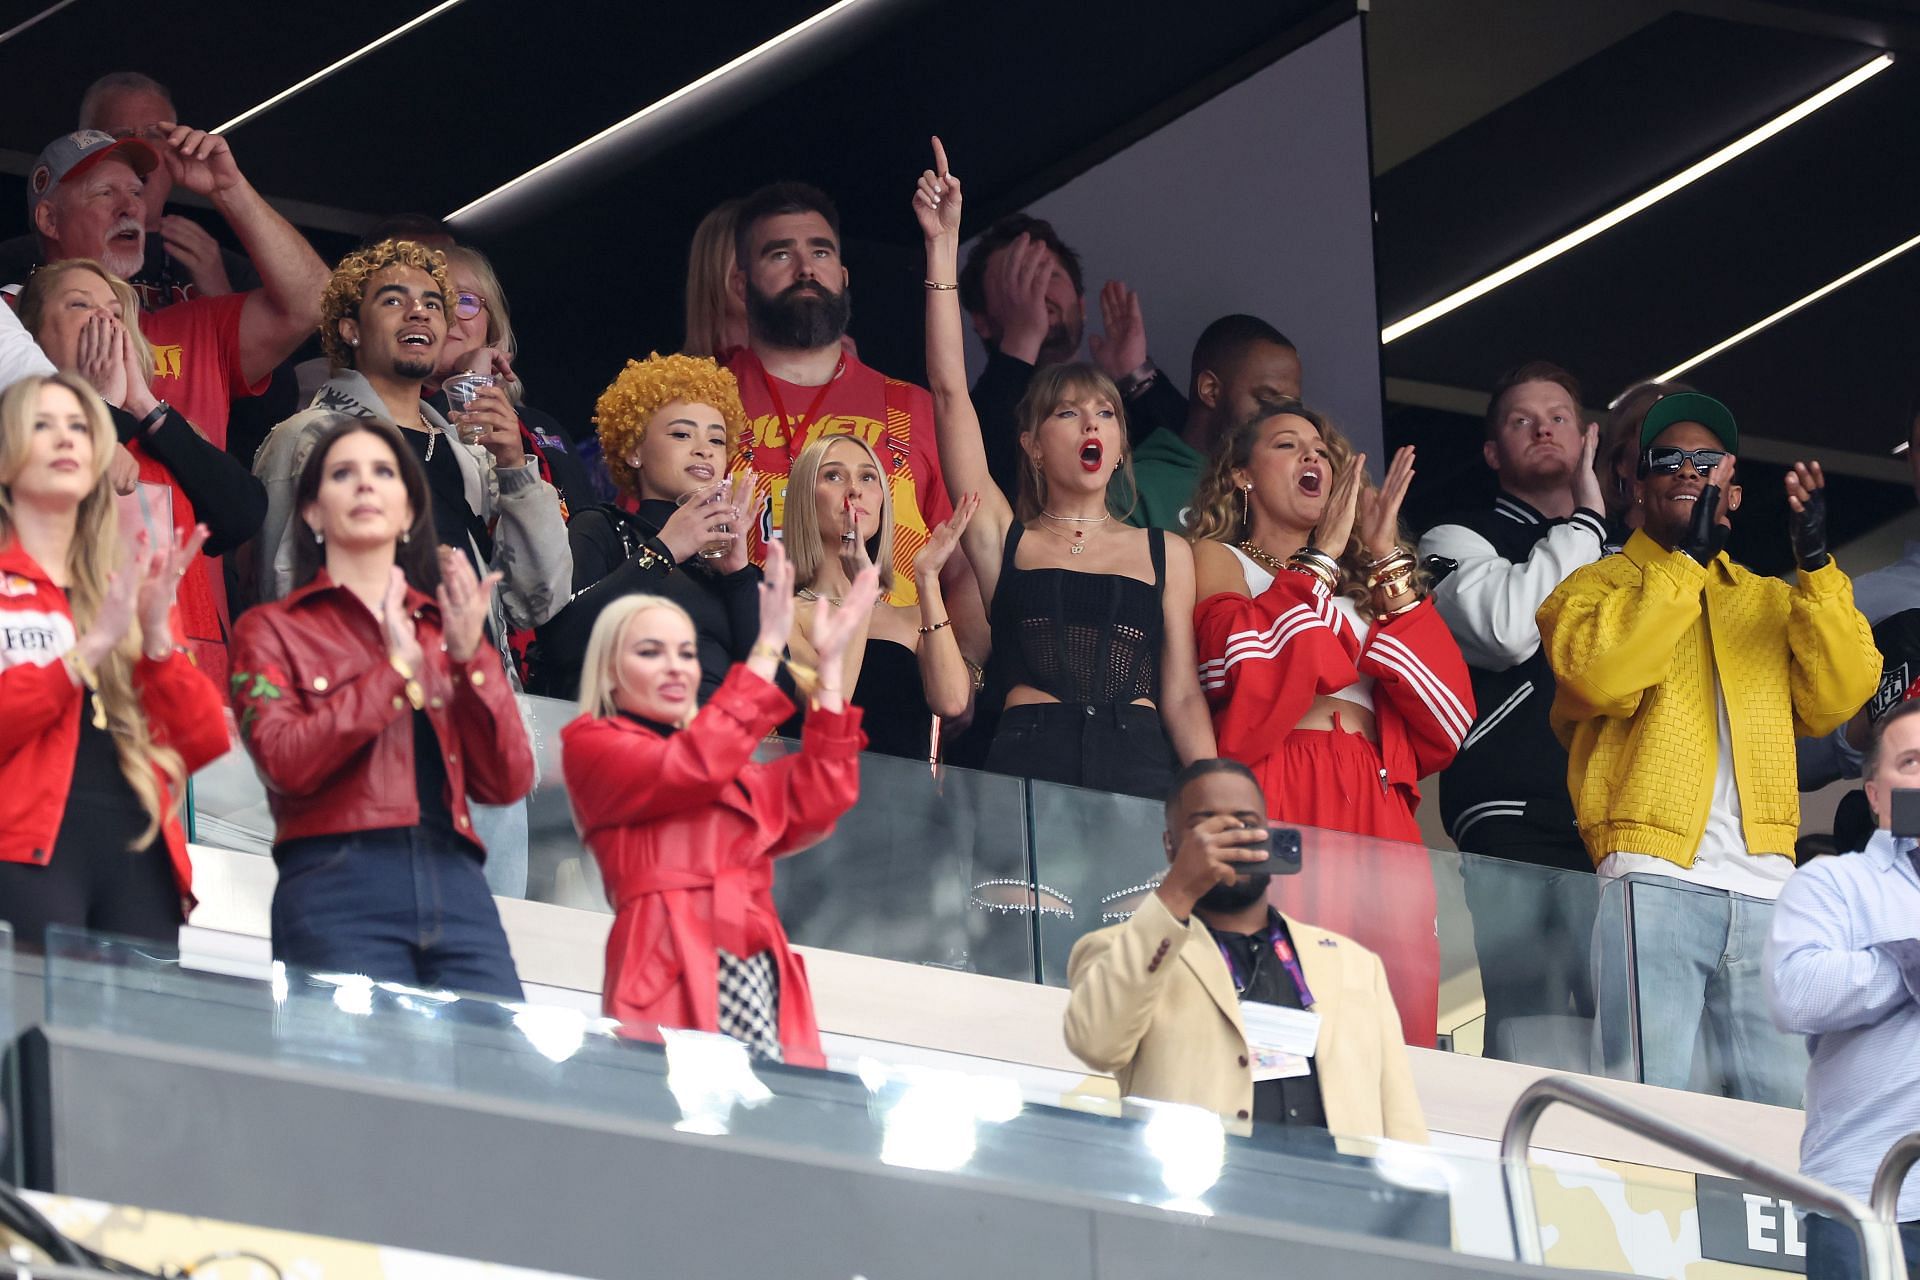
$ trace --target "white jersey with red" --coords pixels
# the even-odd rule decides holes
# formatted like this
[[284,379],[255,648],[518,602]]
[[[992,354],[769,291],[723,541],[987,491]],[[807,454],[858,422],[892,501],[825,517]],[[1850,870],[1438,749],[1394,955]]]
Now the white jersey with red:
[[1221,592],[1201,601],[1196,608],[1196,637],[1202,686],[1211,707],[1219,753],[1254,767],[1279,748],[1320,695],[1336,696],[1370,677],[1381,764],[1388,784],[1402,791],[1410,813],[1419,800],[1418,780],[1447,766],[1458,750],[1475,717],[1470,678],[1457,643],[1429,600],[1400,615],[1358,627],[1314,577],[1291,569],[1273,576],[1271,583],[1249,580],[1252,596]]

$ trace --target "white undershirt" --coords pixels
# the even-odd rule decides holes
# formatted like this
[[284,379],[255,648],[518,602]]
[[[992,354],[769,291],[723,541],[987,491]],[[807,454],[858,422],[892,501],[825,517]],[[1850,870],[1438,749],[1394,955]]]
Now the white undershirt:
[[1781,854],[1752,855],[1747,851],[1742,824],[1742,812],[1731,748],[1731,728],[1717,673],[1715,679],[1718,749],[1713,791],[1707,823],[1691,867],[1682,867],[1666,859],[1639,853],[1616,851],[1605,857],[1596,871],[1601,878],[1613,878],[1631,873],[1663,875],[1714,889],[1770,900],[1776,898],[1795,868],[1791,859]]
[[[1243,575],[1251,595],[1258,596],[1270,587],[1275,577],[1273,572],[1260,565],[1237,547],[1227,544],[1228,548],[1241,563]],[[1364,648],[1370,633],[1370,626],[1360,614],[1354,601],[1343,595],[1333,595],[1330,602],[1354,633],[1358,646]],[[1372,711],[1374,707],[1373,693],[1374,677],[1361,674],[1356,681],[1325,696],[1347,701]]]

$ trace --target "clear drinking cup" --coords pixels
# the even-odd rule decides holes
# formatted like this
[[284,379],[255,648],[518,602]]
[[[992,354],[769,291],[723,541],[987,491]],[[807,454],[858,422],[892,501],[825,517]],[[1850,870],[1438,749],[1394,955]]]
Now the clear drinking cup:
[[[465,414],[478,399],[481,389],[496,385],[497,380],[494,376],[470,371],[449,377],[443,385],[451,415]],[[456,424],[462,441],[470,445],[478,444],[484,428],[475,423],[461,421]]]
[[[682,495],[676,501],[676,505],[686,505],[690,503],[702,505],[711,500],[724,501],[731,480],[723,479],[715,484],[696,489]],[[731,539],[720,539],[703,546],[698,553],[701,558],[712,560],[723,558],[731,548]],[[723,525],[718,528],[721,533],[730,532],[730,526]]]

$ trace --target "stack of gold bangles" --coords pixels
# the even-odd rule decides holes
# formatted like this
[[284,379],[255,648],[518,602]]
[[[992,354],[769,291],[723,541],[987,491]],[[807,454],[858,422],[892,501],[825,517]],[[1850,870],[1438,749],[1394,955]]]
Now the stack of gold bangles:
[[1333,556],[1324,551],[1309,545],[1303,547],[1289,558],[1289,568],[1305,573],[1317,580],[1328,593],[1335,593],[1338,589],[1341,574],[1339,564]]
[[[1418,606],[1419,597],[1413,586],[1413,578],[1417,565],[1414,555],[1402,547],[1370,563],[1366,586],[1375,594],[1375,602],[1382,616],[1396,616]],[[1392,601],[1405,597],[1405,602],[1396,608],[1386,608]]]

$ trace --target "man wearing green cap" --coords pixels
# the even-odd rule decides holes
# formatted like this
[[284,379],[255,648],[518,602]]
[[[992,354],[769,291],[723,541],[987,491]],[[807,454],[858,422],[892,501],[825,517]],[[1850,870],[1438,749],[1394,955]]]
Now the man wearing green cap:
[[1570,752],[1568,779],[1582,837],[1606,887],[1594,936],[1596,1069],[1672,1088],[1690,1087],[1695,1039],[1704,1033],[1713,1091],[1779,1105],[1797,1105],[1806,1064],[1804,1049],[1772,1028],[1760,961],[1773,899],[1791,872],[1799,818],[1793,738],[1827,733],[1850,717],[1874,691],[1881,662],[1866,621],[1853,606],[1851,584],[1826,550],[1824,480],[1818,463],[1796,463],[1786,476],[1790,538],[1799,570],[1795,584],[1752,574],[1722,552],[1742,495],[1735,474],[1738,428],[1726,405],[1701,393],[1668,394],[1650,408],[1642,424],[1635,497],[1645,521],[1622,551],[1571,574],[1539,610],[1538,623],[1557,685],[1551,724]]

